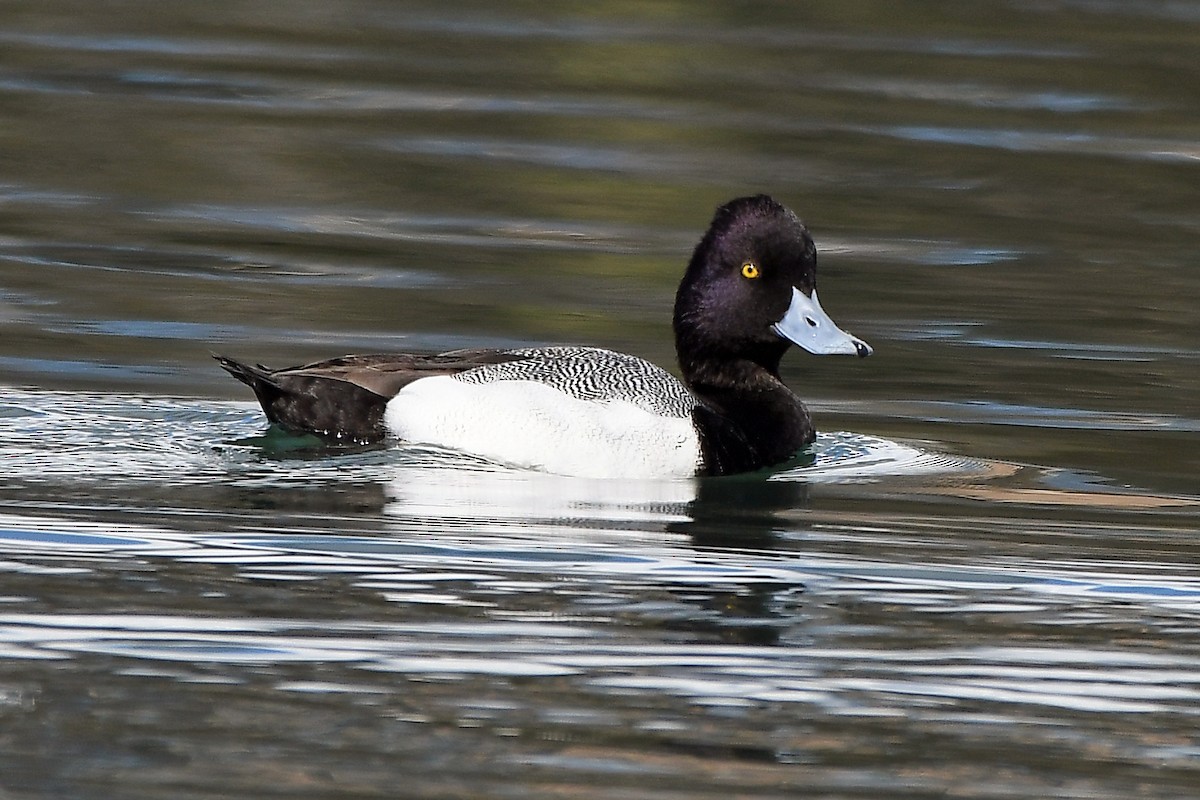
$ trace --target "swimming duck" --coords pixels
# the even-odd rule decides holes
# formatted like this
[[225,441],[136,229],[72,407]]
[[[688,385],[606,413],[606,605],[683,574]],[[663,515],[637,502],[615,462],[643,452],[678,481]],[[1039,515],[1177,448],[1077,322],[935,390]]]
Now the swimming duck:
[[521,467],[568,475],[637,478],[735,474],[786,462],[815,440],[815,431],[806,407],[778,376],[781,358],[792,343],[814,354],[871,355],[871,346],[837,327],[819,304],[816,287],[816,248],[805,226],[792,211],[766,195],[738,198],[720,207],[693,253],[675,298],[673,328],[683,383],[661,368],[640,358],[599,348],[572,346],[459,350],[438,354],[359,354],[276,370],[215,356],[223,368],[252,388],[269,421],[291,432],[313,434],[330,441],[374,443],[389,439],[440,446]]

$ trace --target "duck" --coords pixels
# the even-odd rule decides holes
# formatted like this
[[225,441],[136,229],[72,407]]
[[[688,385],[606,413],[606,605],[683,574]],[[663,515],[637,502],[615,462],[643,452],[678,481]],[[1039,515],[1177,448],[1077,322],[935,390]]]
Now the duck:
[[517,468],[583,477],[643,479],[730,475],[768,469],[792,460],[814,442],[816,433],[808,408],[780,377],[781,360],[792,345],[817,355],[838,354],[865,357],[874,352],[868,344],[838,327],[817,301],[817,250],[807,227],[792,210],[765,194],[736,198],[718,208],[690,258],[674,299],[673,330],[681,379],[645,359],[603,348],[571,345],[456,350],[448,352],[349,355],[277,370],[213,354],[222,368],[252,389],[269,422],[291,434],[310,434],[330,443],[373,445],[394,441],[439,447]]

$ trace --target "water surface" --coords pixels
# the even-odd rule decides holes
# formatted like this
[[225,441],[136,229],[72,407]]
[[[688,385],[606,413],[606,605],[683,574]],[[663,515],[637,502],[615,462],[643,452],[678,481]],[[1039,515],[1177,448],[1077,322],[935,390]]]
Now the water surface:
[[[1197,3],[767,4],[526,4],[322,3],[90,4],[11,2],[0,35],[0,607],[0,792],[13,797],[731,797],[1193,798],[1200,783],[1200,434],[1198,234]],[[668,309],[684,262],[718,203],[766,190],[801,213],[818,241],[822,301],[839,322],[877,347],[871,360],[786,357],[783,377],[809,401],[822,433],[809,459],[767,476],[663,482],[586,481],[520,472],[427,447],[322,452],[266,432],[256,406],[208,357],[214,350],[276,365],[355,351],[578,343],[615,347],[673,367]]]

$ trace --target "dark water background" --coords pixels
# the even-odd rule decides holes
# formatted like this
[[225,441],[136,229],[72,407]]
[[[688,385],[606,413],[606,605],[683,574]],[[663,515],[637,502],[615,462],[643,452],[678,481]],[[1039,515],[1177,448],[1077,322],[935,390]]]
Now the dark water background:
[[[689,3],[49,2],[0,4],[0,797],[11,797],[1196,798],[1200,781],[1200,3],[1155,1]],[[276,364],[357,351],[567,342],[605,345],[673,366],[668,312],[683,263],[718,203],[757,190],[773,193],[808,221],[821,251],[821,300],[836,320],[877,347],[867,361],[789,355],[783,376],[810,402],[822,433],[814,464],[772,476],[697,482],[584,481],[511,472],[410,446],[341,455],[280,450],[244,392],[208,359],[213,349]]]

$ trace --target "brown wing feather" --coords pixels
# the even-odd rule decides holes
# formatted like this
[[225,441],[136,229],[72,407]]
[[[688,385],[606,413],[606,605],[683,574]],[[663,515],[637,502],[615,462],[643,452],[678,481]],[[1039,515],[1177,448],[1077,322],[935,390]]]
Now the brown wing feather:
[[276,370],[260,365],[255,366],[214,354],[221,366],[236,378],[251,387],[269,420],[293,432],[314,434],[330,441],[378,442],[386,435],[383,418],[387,402],[405,386],[419,378],[455,374],[481,366],[517,360],[523,357],[506,351],[476,349],[434,354],[384,354],[352,355]]
[[303,377],[332,379],[349,382],[389,399],[410,383],[418,379],[435,375],[452,375],[481,366],[519,360],[522,356],[494,349],[466,349],[437,354],[381,354],[349,355],[299,366],[269,371],[273,378]]

